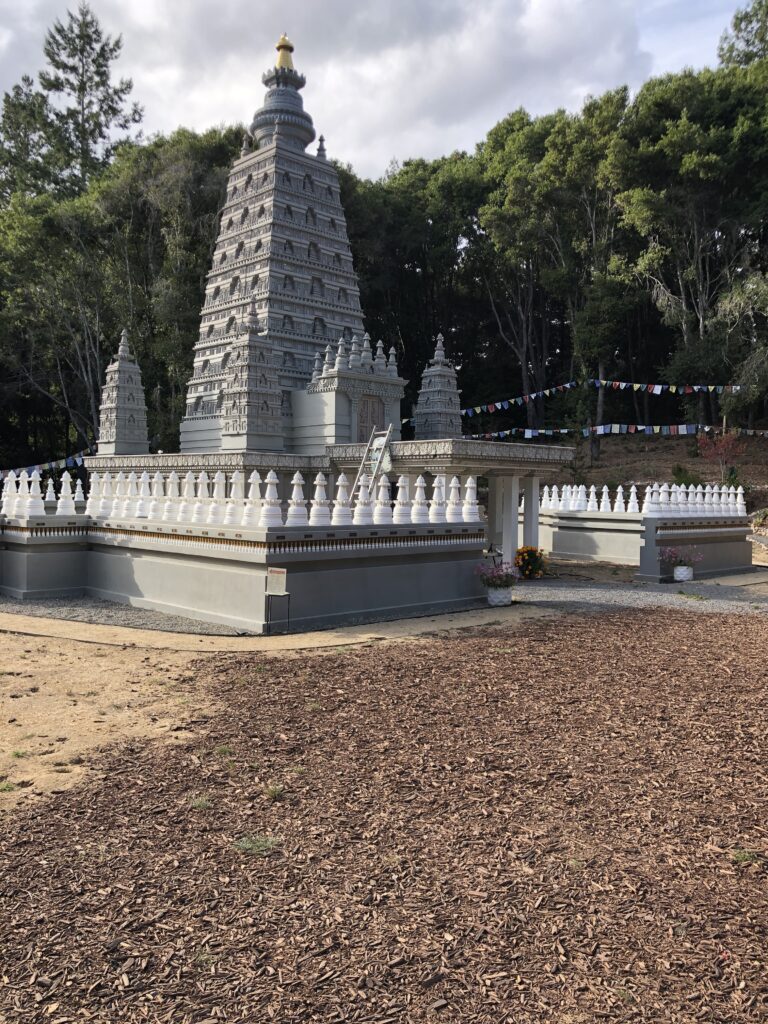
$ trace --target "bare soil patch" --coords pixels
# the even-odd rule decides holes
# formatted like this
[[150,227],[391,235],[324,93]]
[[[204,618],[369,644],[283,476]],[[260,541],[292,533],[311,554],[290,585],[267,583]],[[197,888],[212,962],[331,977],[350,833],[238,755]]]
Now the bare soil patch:
[[286,660],[227,654],[198,664],[198,684],[216,697],[211,717],[195,737],[174,745],[138,739],[101,759],[99,780],[8,815],[0,852],[1,1011],[9,1021],[192,1022],[485,1022],[764,1021],[768,1008],[768,926],[767,623],[758,618],[638,612],[525,624],[514,635],[498,628]]
[[173,652],[147,652],[141,648],[76,643],[72,641],[0,634],[0,811],[73,786],[95,771],[94,753],[101,748],[127,738],[164,736],[177,742],[190,736],[207,712],[208,699],[193,684],[188,670],[192,655]]

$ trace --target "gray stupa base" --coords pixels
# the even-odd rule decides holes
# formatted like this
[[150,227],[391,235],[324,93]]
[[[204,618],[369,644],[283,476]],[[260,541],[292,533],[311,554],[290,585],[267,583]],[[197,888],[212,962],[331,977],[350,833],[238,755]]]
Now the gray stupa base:
[[80,596],[86,592],[86,559],[88,530],[91,520],[85,514],[57,519],[50,517],[9,521],[3,528],[0,549],[0,593],[20,600]]
[[[21,599],[83,594],[219,624],[258,634],[266,632],[269,617],[272,632],[324,628],[475,607],[486,601],[475,570],[482,557],[485,535],[482,525],[453,524],[395,527],[384,526],[324,528],[286,527],[248,530],[230,527],[171,524],[144,520],[94,521],[79,516],[55,525],[46,519],[9,522],[3,531],[5,546],[0,552],[0,592]],[[288,597],[267,597],[268,569],[284,567],[290,601],[290,624],[288,618]]]
[[650,582],[668,582],[673,580],[672,566],[660,557],[663,548],[695,549],[701,560],[694,565],[694,578],[709,578],[752,570],[752,546],[748,539],[752,527],[746,517],[722,517],[682,519],[669,519],[646,517],[644,521],[644,535],[640,553],[639,567],[634,579]]

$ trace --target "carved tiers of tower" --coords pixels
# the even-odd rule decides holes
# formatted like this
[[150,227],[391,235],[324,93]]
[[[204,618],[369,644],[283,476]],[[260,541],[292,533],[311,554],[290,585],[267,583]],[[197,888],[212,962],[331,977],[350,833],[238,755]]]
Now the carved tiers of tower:
[[451,364],[446,361],[443,335],[438,333],[434,356],[424,371],[414,414],[415,437],[417,440],[458,438],[462,436],[460,409],[460,393],[458,388],[456,371]]
[[255,114],[250,130],[257,147],[271,141],[277,130],[288,144],[303,150],[315,139],[315,132],[312,119],[303,109],[303,102],[299,92],[306,83],[306,78],[295,70],[292,59],[293,45],[284,34],[277,43],[278,58],[275,67],[264,73],[262,80],[268,90],[263,105]]
[[336,170],[321,146],[316,155],[305,147],[314,136],[311,119],[304,114],[298,91],[305,81],[293,68],[291,43],[285,37],[279,42],[277,66],[264,77],[271,90],[254,120],[252,148],[247,145],[231,166],[216,245],[207,279],[199,336],[194,348],[193,373],[187,384],[185,415],[181,427],[181,452],[282,450],[293,441],[293,398],[312,378],[314,360],[331,340],[363,335],[363,318]]
[[123,329],[117,354],[107,368],[105,384],[102,391],[98,448],[98,455],[124,455],[145,454],[149,451],[145,399],[139,366],[130,351],[127,330]]

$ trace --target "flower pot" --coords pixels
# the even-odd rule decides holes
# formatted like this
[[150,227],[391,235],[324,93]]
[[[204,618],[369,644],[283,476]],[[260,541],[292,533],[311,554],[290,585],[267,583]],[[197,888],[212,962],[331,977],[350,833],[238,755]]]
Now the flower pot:
[[486,587],[487,600],[490,607],[495,607],[507,606],[512,604],[512,587]]
[[693,580],[693,567],[684,565],[675,565],[673,571],[673,578],[675,582],[689,582]]

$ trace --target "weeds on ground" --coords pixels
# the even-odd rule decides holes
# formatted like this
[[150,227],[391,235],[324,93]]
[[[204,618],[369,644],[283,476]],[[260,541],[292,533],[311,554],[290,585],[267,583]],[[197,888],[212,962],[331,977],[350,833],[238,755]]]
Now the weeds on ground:
[[264,857],[268,855],[281,844],[281,840],[273,836],[255,835],[247,834],[237,839],[234,845],[239,852],[255,856]]
[[15,750],[11,754],[12,758],[16,759],[20,759],[25,758],[29,756],[29,751]]
[[190,803],[191,808],[197,810],[206,810],[212,808],[212,800],[206,795],[201,795],[192,799]]
[[218,756],[223,757],[231,756],[234,752],[231,746],[227,744],[222,744],[217,746],[213,749],[213,753]]
[[761,854],[757,851],[745,849],[735,849],[732,854],[732,859],[736,864],[745,865],[750,865],[759,862],[761,858]]
[[8,781],[0,783],[0,792],[12,792],[16,790],[16,785]]
[[280,801],[284,796],[286,791],[286,787],[279,783],[270,783],[265,786],[263,791],[268,800],[272,802]]

